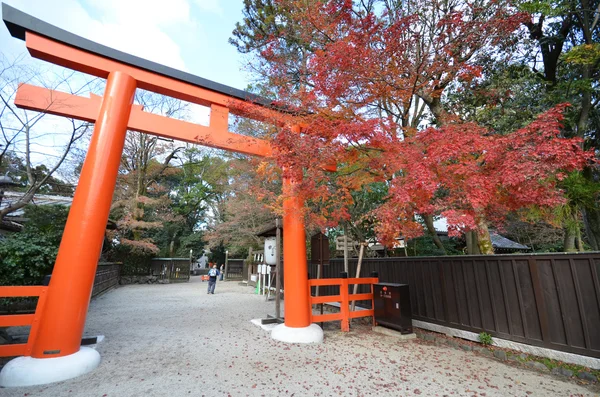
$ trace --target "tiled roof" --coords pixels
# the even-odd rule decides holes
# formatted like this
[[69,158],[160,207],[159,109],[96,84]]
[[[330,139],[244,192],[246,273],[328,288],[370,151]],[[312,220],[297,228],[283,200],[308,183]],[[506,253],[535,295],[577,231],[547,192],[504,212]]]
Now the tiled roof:
[[[72,197],[53,195],[48,195],[36,194],[30,204],[37,205],[61,205],[70,206],[72,202],[73,198]],[[0,203],[0,210],[6,208],[19,200],[25,193],[23,192],[19,192],[5,191],[2,200]],[[24,208],[23,208],[11,213],[10,216],[22,216],[24,213]]]
[[494,232],[490,232],[490,236],[492,243],[493,247],[496,249],[519,250],[529,250],[529,247],[513,241]]

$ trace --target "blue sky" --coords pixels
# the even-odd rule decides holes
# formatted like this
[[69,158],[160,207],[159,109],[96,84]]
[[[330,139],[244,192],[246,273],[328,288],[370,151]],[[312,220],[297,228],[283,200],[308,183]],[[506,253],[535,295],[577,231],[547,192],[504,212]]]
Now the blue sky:
[[[20,10],[61,28],[91,40],[122,51],[185,71],[235,88],[246,89],[250,78],[244,70],[247,59],[227,42],[236,23],[242,20],[243,0],[19,0],[0,0]],[[32,132],[31,147],[33,164],[52,164],[62,153],[72,127],[66,119],[47,114]],[[55,72],[60,78],[62,68],[30,57],[23,41],[11,37],[3,22],[0,27],[0,51],[9,61],[23,55],[22,62],[29,63],[44,76],[51,78]],[[186,119],[207,126],[210,109],[189,103]],[[70,79],[74,86],[81,86],[85,81],[78,77]],[[71,161],[70,156],[60,170],[69,170]],[[22,143],[15,146],[14,150],[23,153]],[[35,81],[30,81],[35,85],[41,85]],[[62,85],[59,90],[67,91]],[[85,143],[78,144],[84,149]]]
[[[244,69],[246,60],[227,42],[236,23],[242,20],[243,0],[36,0],[2,0],[10,5],[45,21],[83,37],[134,55],[170,66],[235,88],[246,89],[249,79]],[[0,49],[10,59],[26,52],[24,42],[11,37],[3,23],[0,29]]]

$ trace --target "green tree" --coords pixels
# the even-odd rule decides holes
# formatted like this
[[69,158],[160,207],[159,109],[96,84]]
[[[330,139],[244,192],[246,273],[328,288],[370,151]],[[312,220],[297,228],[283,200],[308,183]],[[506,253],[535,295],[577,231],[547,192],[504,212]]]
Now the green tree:
[[45,275],[51,274],[68,214],[68,207],[55,205],[49,206],[30,206],[25,207],[24,218],[28,219],[22,231],[11,235],[7,238],[0,241],[0,285],[40,285]]
[[[523,23],[526,29],[518,43],[520,57],[515,57],[508,62],[497,62],[490,55],[487,71],[482,78],[455,86],[449,96],[453,110],[466,118],[488,126],[497,133],[504,134],[515,128],[520,128],[534,119],[535,115],[549,109],[558,104],[567,102],[572,105],[567,112],[563,130],[565,136],[576,136],[582,138],[586,149],[598,147],[600,122],[598,81],[600,70],[600,54],[598,14],[600,1],[575,0],[519,1],[519,7],[529,15]],[[595,250],[600,249],[600,209],[597,196],[592,200],[578,201],[579,190],[583,183],[579,176],[586,178],[588,187],[597,184],[600,176],[596,167],[590,166],[577,176],[578,183],[572,184],[570,179],[563,186],[571,203],[563,207],[558,215],[564,223],[564,251],[583,247],[581,228],[585,227],[585,236],[591,248]]]

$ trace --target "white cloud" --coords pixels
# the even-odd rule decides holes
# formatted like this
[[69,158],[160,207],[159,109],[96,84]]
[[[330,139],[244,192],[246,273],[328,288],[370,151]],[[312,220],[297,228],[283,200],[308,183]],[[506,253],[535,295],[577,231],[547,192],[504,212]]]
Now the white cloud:
[[6,0],[9,4],[23,11],[66,30],[96,42],[140,57],[183,70],[187,69],[181,53],[181,47],[164,31],[173,26],[194,28],[189,16],[190,9],[188,0],[171,0],[167,2],[159,0],[90,0],[85,4],[93,10],[93,14],[88,12],[80,2],[73,0]]
[[213,12],[219,15],[223,15],[223,10],[222,8],[219,0],[194,0],[194,3],[201,9],[205,11]]
[[[235,84],[230,82],[239,80],[234,61],[224,56],[223,51],[227,38],[214,36],[223,25],[223,17],[231,17],[230,10],[241,8],[241,0],[42,0],[2,0],[18,9],[75,34],[110,47],[162,64],[186,71],[193,70],[200,75],[232,85],[244,86],[243,82]],[[46,163],[50,157],[58,155],[66,137],[59,131],[68,131],[68,126],[62,118],[47,116],[39,126],[40,133],[54,131],[36,143],[34,161],[38,163]],[[7,54],[17,47],[18,53],[26,51],[24,43],[8,36],[6,29],[0,26],[0,48]],[[189,120],[207,126],[210,109],[192,104],[189,113]],[[57,71],[63,68],[53,67]]]

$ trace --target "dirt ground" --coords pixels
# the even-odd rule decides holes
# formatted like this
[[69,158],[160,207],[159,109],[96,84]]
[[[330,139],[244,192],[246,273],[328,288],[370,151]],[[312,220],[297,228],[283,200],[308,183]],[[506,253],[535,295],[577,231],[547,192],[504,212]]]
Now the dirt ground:
[[0,390],[0,396],[84,396],[88,397],[169,396],[430,396],[594,396],[597,389],[565,379],[508,365],[470,352],[425,344],[418,341],[400,342],[394,337],[373,333],[368,326],[356,326],[347,334],[331,326],[326,327],[324,343],[319,345],[291,345],[271,340],[269,333],[249,321],[274,313],[274,303],[254,294],[252,289],[234,282],[218,282],[214,296],[206,293],[207,283],[194,276],[190,283],[163,285],[133,285],[121,287],[98,298],[91,303],[86,328],[86,336],[105,335],[105,340],[97,346],[103,360],[95,371],[75,379],[44,386]]

